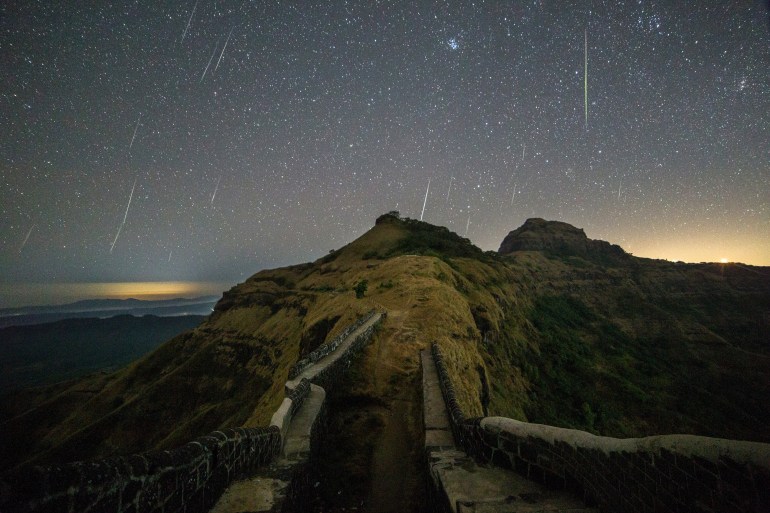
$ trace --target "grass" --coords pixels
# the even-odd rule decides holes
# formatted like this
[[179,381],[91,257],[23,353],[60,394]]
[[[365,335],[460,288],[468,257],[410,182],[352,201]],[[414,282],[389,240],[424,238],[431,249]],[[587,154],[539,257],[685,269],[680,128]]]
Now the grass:
[[[762,320],[770,307],[769,286],[757,273],[716,267],[677,265],[637,259],[625,266],[605,267],[578,257],[552,258],[531,250],[502,258],[484,252],[450,231],[420,221],[386,219],[348,245],[310,264],[261,272],[226,293],[213,314],[199,327],[166,343],[145,358],[110,376],[96,376],[24,398],[32,406],[3,426],[11,434],[7,445],[21,447],[8,466],[27,456],[56,461],[58,448],[87,447],[92,456],[168,447],[220,427],[266,425],[283,398],[283,387],[290,367],[306,352],[330,340],[351,322],[373,308],[389,311],[376,354],[387,355],[388,366],[368,363],[365,371],[389,384],[395,368],[410,374],[419,371],[418,352],[436,342],[442,347],[461,406],[469,416],[482,415],[488,400],[488,413],[617,436],[633,436],[677,432],[770,441],[766,428],[770,421],[770,353]],[[357,300],[353,287],[365,280],[370,284],[364,296]],[[152,415],[161,415],[162,422],[143,422]],[[376,390],[379,395],[390,393],[388,387]]]

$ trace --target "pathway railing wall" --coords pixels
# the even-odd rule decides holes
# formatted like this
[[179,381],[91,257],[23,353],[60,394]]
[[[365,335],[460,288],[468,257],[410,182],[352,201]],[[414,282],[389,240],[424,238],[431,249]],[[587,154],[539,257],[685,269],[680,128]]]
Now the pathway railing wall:
[[67,513],[109,512],[122,513],[204,513],[210,509],[231,481],[271,461],[280,449],[280,432],[276,427],[266,428],[240,428],[215,431],[173,450],[161,451],[89,462],[78,462],[47,467],[26,467],[2,479],[1,512]]
[[361,326],[370,320],[377,312],[372,310],[348,326],[331,341],[327,344],[322,345],[297,362],[290,370],[288,377],[291,381],[301,374],[304,370],[310,366],[336,350],[339,345],[352,333]]
[[663,511],[712,513],[723,512],[765,513],[770,511],[770,444],[721,439],[689,435],[666,435],[632,439],[621,439],[598,436],[582,431],[528,423],[500,417],[467,419],[458,404],[439,345],[433,344],[432,352],[456,441],[470,455],[481,462],[512,469],[529,478],[550,486],[574,490],[606,512],[650,513]]
[[[230,483],[270,463],[282,450],[282,432],[302,405],[310,390],[310,382],[304,379],[292,389],[285,388],[286,397],[269,427],[238,428],[215,431],[173,450],[159,451],[87,462],[75,462],[61,465],[24,467],[0,477],[0,513],[86,513],[92,512],[137,513],[203,513],[209,511]],[[317,376],[317,381],[328,386],[340,378],[352,358],[368,342],[375,328],[376,323],[357,337],[344,356]],[[341,332],[332,350],[337,348],[343,340],[375,315],[374,310]],[[314,425],[314,440],[318,440],[322,432],[323,418],[319,418]],[[311,364],[329,354],[331,350],[313,360]],[[275,425],[275,418],[280,418],[280,425]]]

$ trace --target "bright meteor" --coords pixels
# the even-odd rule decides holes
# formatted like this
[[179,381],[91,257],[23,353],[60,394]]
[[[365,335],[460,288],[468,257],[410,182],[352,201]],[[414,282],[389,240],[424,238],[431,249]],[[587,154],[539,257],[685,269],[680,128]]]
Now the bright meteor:
[[34,223],[30,228],[25,237],[18,251],[20,253],[26,244],[35,226]]
[[427,187],[423,205],[421,214],[420,219],[420,221],[422,221],[427,201],[430,185],[430,180],[429,178]]
[[588,60],[587,37],[587,29],[585,29],[584,36],[584,105],[585,121],[585,125],[586,131],[588,128],[588,80],[587,76],[588,68]]
[[136,185],[137,179],[135,179],[128,201],[127,205],[122,222],[119,227],[110,249],[111,254],[120,234],[124,225],[126,221],[132,198]]

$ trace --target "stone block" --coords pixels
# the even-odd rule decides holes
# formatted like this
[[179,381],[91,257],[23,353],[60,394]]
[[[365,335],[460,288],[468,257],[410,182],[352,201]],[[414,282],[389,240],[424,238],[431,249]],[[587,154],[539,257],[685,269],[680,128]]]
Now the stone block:
[[133,455],[124,459],[126,465],[130,476],[135,477],[143,477],[147,474],[149,470],[149,466],[146,458],[141,455]]
[[122,487],[121,496],[121,503],[125,505],[126,504],[138,503],[138,500],[143,488],[143,482],[137,479],[132,479],[124,483],[126,484]]
[[138,497],[137,504],[137,510],[140,512],[148,512],[153,511],[160,506],[160,495],[157,482],[153,480],[152,482],[146,482],[142,488],[141,492]]
[[528,441],[522,441],[519,445],[519,457],[529,462],[533,462],[533,463],[537,461],[538,452],[536,448]]

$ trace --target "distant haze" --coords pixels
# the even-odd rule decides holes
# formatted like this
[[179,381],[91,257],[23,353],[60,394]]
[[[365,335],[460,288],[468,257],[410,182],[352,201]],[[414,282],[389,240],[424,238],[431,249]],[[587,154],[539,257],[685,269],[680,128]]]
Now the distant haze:
[[53,284],[35,283],[13,283],[0,285],[0,308],[33,305],[50,305],[67,303],[87,299],[123,299],[132,298],[146,300],[153,300],[179,298],[190,298],[207,295],[220,295],[234,284],[229,282],[210,282],[171,281],[167,282],[126,282],[104,283],[57,283]]

